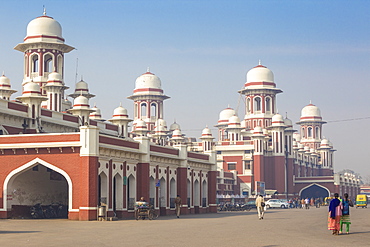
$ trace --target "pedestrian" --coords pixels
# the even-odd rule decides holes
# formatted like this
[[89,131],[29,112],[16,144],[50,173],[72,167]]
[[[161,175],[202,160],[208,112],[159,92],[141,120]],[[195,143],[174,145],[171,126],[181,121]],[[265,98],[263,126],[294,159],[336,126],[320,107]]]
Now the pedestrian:
[[310,201],[308,197],[305,199],[305,209],[309,209]]
[[180,210],[182,202],[182,201],[179,195],[177,195],[177,197],[175,199],[175,210],[177,218],[179,218],[180,214]]
[[258,195],[260,196],[257,196],[255,204],[256,204],[258,213],[259,220],[263,219],[264,215],[264,213],[265,209],[264,211],[265,204],[264,199],[262,195]]
[[305,206],[305,200],[303,197],[301,200],[301,208],[302,210]]
[[342,208],[342,204],[340,200],[338,199],[339,195],[340,194],[336,193],[334,194],[334,198],[335,199],[331,200],[329,207],[328,226],[328,230],[332,230],[332,234],[334,235],[338,235],[339,234],[340,226],[340,221],[342,213],[341,206]]
[[342,201],[342,214],[340,222],[340,232],[338,233],[342,233],[343,225],[344,223],[346,226],[346,234],[349,234],[349,229],[351,222],[350,220],[349,207],[353,207],[354,205],[351,199],[348,198],[348,194],[346,193],[344,194],[344,198]]

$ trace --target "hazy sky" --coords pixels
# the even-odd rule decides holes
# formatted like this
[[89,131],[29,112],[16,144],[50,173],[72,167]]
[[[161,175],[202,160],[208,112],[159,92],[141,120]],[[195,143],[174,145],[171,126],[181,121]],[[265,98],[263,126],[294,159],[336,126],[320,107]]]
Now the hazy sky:
[[147,67],[161,79],[164,92],[172,98],[165,101],[165,116],[168,126],[176,119],[187,136],[200,137],[202,129],[208,124],[215,137],[219,112],[229,105],[234,109],[239,108],[239,118],[244,117],[244,103],[237,92],[244,86],[247,71],[258,64],[258,59],[274,72],[276,86],[284,91],[277,97],[277,108],[283,116],[286,112],[293,122],[299,121],[301,109],[311,101],[321,109],[323,119],[328,122],[323,129],[324,136],[332,142],[335,148],[335,170],[350,169],[363,175],[370,175],[369,163],[370,155],[369,145],[370,41],[370,1],[309,1],[285,0],[233,1],[173,1],[168,0],[96,1],[3,1],[1,5],[0,26],[0,68],[10,79],[13,88],[20,91],[12,97],[20,96],[23,73],[23,55],[12,48],[25,38],[27,24],[36,17],[42,15],[44,4],[48,14],[61,23],[66,44],[77,48],[65,56],[65,83],[72,88],[66,93],[72,93],[76,76],[76,61],[78,57],[78,80],[82,77],[89,84],[90,92],[97,95],[89,103],[100,108],[105,119],[109,119],[120,101],[133,117],[133,103],[125,97],[132,94],[136,78],[146,71]]

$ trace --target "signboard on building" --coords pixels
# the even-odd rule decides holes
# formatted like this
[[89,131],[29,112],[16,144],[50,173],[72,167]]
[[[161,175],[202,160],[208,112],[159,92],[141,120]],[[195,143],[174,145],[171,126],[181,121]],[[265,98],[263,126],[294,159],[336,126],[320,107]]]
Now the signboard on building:
[[255,181],[255,187],[256,195],[265,195],[265,182],[259,181]]

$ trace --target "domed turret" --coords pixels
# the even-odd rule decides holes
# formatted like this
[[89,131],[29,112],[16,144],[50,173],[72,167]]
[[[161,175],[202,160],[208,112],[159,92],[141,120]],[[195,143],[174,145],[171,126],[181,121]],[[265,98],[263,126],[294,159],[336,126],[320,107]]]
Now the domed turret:
[[272,71],[266,67],[260,64],[248,71],[246,78],[247,85],[248,83],[259,82],[267,82],[274,83],[274,76]]
[[292,130],[293,129],[293,125],[291,120],[287,118],[285,118],[284,121],[284,125],[288,126],[287,127],[286,131],[287,130]]
[[14,93],[18,91],[14,90],[11,89],[10,79],[3,74],[0,78],[0,98],[3,99],[10,100],[10,96]]
[[230,117],[228,123],[230,125],[237,125],[235,124],[240,125],[240,120],[238,116],[234,115],[235,116]]
[[89,93],[89,90],[88,85],[85,81],[81,79],[80,81],[76,83],[75,88],[75,89],[74,93],[69,95],[69,96],[73,98],[77,98],[78,96],[82,95],[90,99],[91,98],[95,97],[95,95]]
[[310,103],[310,104],[306,106],[302,109],[301,114],[300,120],[302,121],[309,120],[322,120],[321,113],[320,109],[316,106]]
[[170,126],[170,131],[172,131],[176,129],[182,130],[181,129],[181,128],[179,124],[178,123],[177,124],[175,120],[174,123],[173,122]]
[[283,117],[282,115],[277,113],[278,114],[275,114],[272,118],[272,126],[285,126]]
[[53,72],[49,74],[48,77],[48,83],[63,83],[63,80],[61,74],[57,72]]
[[119,126],[118,131],[118,136],[123,137],[127,137],[128,135],[128,123],[132,121],[132,119],[129,119],[128,116],[127,109],[125,109],[120,103],[120,106],[114,109],[113,115],[112,119],[109,119],[110,122],[118,126]]
[[230,118],[231,117],[235,115],[236,114],[235,110],[229,107],[225,109],[220,112],[219,117],[218,123],[221,124],[227,124]]
[[137,119],[136,121],[135,119],[135,123],[133,132],[138,135],[142,136],[146,136],[148,132],[147,125],[145,121],[141,119]]
[[114,109],[113,115],[112,119],[117,119],[126,118],[124,119],[128,118],[128,116],[127,109],[126,109],[120,105],[120,106]]
[[3,74],[0,78],[0,88],[3,89],[10,89],[11,85],[10,87],[10,79]]
[[161,81],[158,76],[148,71],[137,78],[135,84],[135,89],[151,88],[156,89],[161,89]]
[[181,130],[177,129],[173,131],[171,139],[173,141],[176,143],[182,143],[184,139],[182,134]]
[[102,117],[101,111],[98,107],[97,108],[95,104],[94,107],[90,108],[95,111],[93,112],[91,112],[89,117],[91,118],[89,119],[93,119],[99,121],[105,121]]
[[133,100],[135,109],[134,114],[134,118],[135,120],[139,118],[145,119],[148,125],[149,131],[153,131],[154,126],[156,121],[164,118],[164,100],[168,99],[169,97],[165,95],[161,87],[161,81],[158,77],[148,70],[148,71],[137,78],[135,82],[135,88],[133,93],[134,94],[126,98]]
[[28,24],[27,29],[27,35],[24,41],[26,43],[41,42],[64,43],[64,40],[62,36],[62,28],[58,21],[57,21],[51,17],[44,15],[34,19]]

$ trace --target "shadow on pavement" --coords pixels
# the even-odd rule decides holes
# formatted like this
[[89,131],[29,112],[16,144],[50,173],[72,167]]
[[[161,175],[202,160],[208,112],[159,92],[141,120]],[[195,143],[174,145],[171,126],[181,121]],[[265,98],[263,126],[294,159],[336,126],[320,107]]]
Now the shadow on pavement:
[[0,234],[4,234],[19,233],[36,233],[41,231],[0,231]]

